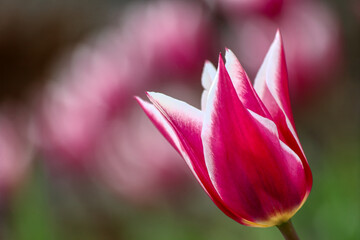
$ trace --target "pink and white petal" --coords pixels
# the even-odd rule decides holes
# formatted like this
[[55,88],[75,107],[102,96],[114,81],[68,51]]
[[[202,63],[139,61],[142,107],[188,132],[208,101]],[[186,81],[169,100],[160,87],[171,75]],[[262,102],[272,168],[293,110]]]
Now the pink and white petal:
[[[278,131],[277,127],[274,122],[263,117],[254,112],[249,111],[254,120],[259,124],[259,128],[263,135],[270,139],[273,144],[271,149],[277,157],[277,163],[281,169],[282,173],[286,173],[288,188],[292,188],[292,190],[296,190],[296,196],[305,196],[308,191],[307,178],[306,166],[304,166],[302,161],[298,155],[289,147],[285,143],[279,139]],[[290,200],[290,196],[286,199]],[[295,200],[292,202],[296,202],[296,198]]]
[[225,58],[226,62],[225,66],[228,72],[233,84],[238,96],[240,100],[246,108],[251,110],[265,117],[271,118],[271,117],[266,108],[261,101],[253,87],[245,71],[236,57],[234,53],[231,50],[227,49],[226,50]]
[[207,100],[209,91],[207,90],[203,90],[201,98],[201,110],[204,111],[205,111],[206,107]]
[[184,138],[172,121],[170,118],[165,116],[168,114],[164,114],[159,110],[152,104],[144,101],[136,96],[136,99],[144,111],[153,123],[169,142],[179,153],[183,157],[190,169],[204,189],[202,176],[205,175],[203,170],[201,168],[201,155],[197,154],[193,148],[195,146],[189,146],[188,139]]
[[[264,61],[259,70],[254,83],[254,87],[260,98],[272,116],[277,126],[285,124],[283,128],[288,129],[293,134],[295,127],[291,110],[288,86],[288,78],[284,52],[280,32],[278,31],[273,42],[270,47],[268,52],[265,57]],[[289,120],[284,122],[284,118]],[[297,140],[297,136],[295,132],[295,137]],[[291,124],[288,126],[287,122]]]
[[[154,105],[146,101],[145,101],[138,97],[134,97],[149,118],[160,132],[173,147],[174,149],[178,151],[181,156],[185,155],[187,153],[182,151],[184,149],[182,149],[180,141],[174,130],[162,115],[155,107]],[[192,170],[193,171],[192,167],[190,166],[189,166]]]
[[[255,222],[259,220],[267,219],[269,215],[292,207],[298,203],[302,196],[292,189],[292,186],[287,185],[287,176],[283,171],[283,154],[281,150],[275,124],[271,123],[275,129],[271,132],[254,119],[239,99],[229,76],[226,71],[224,64],[220,57],[218,75],[209,93],[208,106],[205,114],[202,135],[206,165],[212,182],[225,204],[229,206],[232,211],[237,213],[247,220]],[[283,203],[289,193],[298,195],[297,199],[291,198],[289,202]],[[270,119],[262,118],[270,122]]]
[[[283,201],[283,205],[289,207],[284,209],[284,217],[289,217],[293,216],[307,198],[311,190],[312,184],[312,174],[309,166],[306,160],[304,161],[300,158],[304,156],[302,155],[299,157],[297,153],[290,148],[289,146],[279,139],[278,130],[275,123],[253,112],[249,111],[253,118],[260,124],[259,129],[263,131],[263,135],[268,137],[274,144],[272,150],[274,155],[277,156],[277,165],[281,168],[281,172],[285,174],[286,182],[281,183],[279,184],[288,185],[283,188],[288,189],[283,197],[286,202]],[[279,221],[279,213],[276,213],[276,220]],[[280,221],[286,221],[289,219],[280,219]],[[276,141],[277,138],[280,144]]]
[[[147,115],[154,124],[171,144],[177,150],[187,163],[193,173],[205,191],[218,207],[228,216],[236,221],[249,226],[252,222],[243,222],[240,217],[230,211],[226,205],[224,204],[214,188],[211,182],[205,166],[202,145],[196,146],[196,142],[190,143],[188,139],[182,135],[176,127],[183,124],[177,124],[178,118],[174,118],[165,111],[160,111],[153,105],[136,97],[136,99]],[[158,95],[154,93],[148,93],[154,97],[152,101],[159,101],[159,98],[163,98],[163,100],[167,100],[171,99],[170,97]],[[178,103],[182,101],[174,100],[171,100],[177,102],[180,112],[187,103]],[[168,111],[173,113],[175,109],[171,111]],[[197,149],[193,149],[192,147],[196,147]],[[162,114],[166,114],[166,117]],[[187,107],[192,107],[188,105]]]
[[304,191],[303,200],[307,200],[306,199],[309,194],[311,190],[311,184],[309,187],[308,180],[308,176],[309,172],[311,175],[311,171],[310,168],[308,164],[304,165],[302,161],[296,153],[283,142],[280,139],[280,145],[284,155],[284,159],[286,159],[286,161],[284,161],[284,165],[287,170],[288,175],[289,174],[288,178],[291,182],[290,184],[300,192]]
[[[255,79],[254,86],[255,89],[258,94],[270,113],[276,112],[280,110],[284,112],[287,118],[291,121],[293,126],[293,119],[290,102],[288,86],[288,77],[284,51],[281,36],[279,31],[278,31],[272,44],[271,45],[262,65]],[[267,90],[271,95],[271,99],[267,94]]]
[[147,95],[151,101],[154,105],[168,121],[173,127],[177,131],[177,135],[182,138],[186,139],[190,145],[189,147],[195,151],[194,153],[198,156],[202,156],[202,146],[201,139],[200,135],[202,126],[203,114],[200,110],[184,102],[160,93],[148,92]]
[[281,140],[285,143],[299,156],[302,161],[307,173],[307,178],[309,189],[312,185],[312,176],[308,163],[296,132],[291,109],[288,86],[288,78],[282,39],[279,31],[278,31],[273,42],[255,79],[254,87],[260,98],[270,113],[279,130]]

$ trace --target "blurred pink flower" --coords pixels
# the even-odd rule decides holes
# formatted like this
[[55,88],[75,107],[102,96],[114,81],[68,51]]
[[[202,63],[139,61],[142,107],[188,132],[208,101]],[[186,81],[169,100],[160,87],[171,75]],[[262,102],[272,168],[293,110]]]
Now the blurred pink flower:
[[[164,79],[171,74],[172,78],[188,76],[201,71],[201,63],[207,56],[211,42],[209,35],[208,23],[200,7],[194,3],[170,2],[161,1],[142,5],[137,5],[127,12],[120,23],[116,23],[87,43],[81,46],[70,56],[70,60],[59,67],[51,84],[49,84],[38,106],[35,139],[45,158],[57,169],[64,170],[68,173],[79,173],[79,168],[87,176],[101,179],[109,187],[124,198],[140,202],[147,202],[172,192],[174,184],[184,183],[184,175],[181,169],[182,161],[178,161],[167,147],[167,143],[153,129],[143,126],[145,121],[143,116],[133,110],[133,95],[144,90],[157,79]],[[154,145],[150,147],[146,140],[151,139]],[[156,155],[152,154],[156,150]]]
[[280,13],[283,5],[284,1],[290,1],[288,0],[216,0],[218,6],[222,9],[229,15],[234,17],[245,16],[251,15],[255,13],[270,16],[274,16]]
[[209,22],[199,4],[192,2],[170,1],[157,1],[151,3],[134,5],[126,12],[123,21],[123,35],[125,38],[125,44],[132,49],[133,54],[138,55],[139,61],[138,65],[148,73],[153,73],[157,79],[159,75],[164,78],[164,74],[179,75],[188,75],[196,72],[201,73],[201,64],[209,55],[214,39],[211,35],[211,30]]
[[134,93],[146,88],[146,83],[158,78],[165,78],[169,73],[174,77],[201,69],[200,63],[206,56],[209,44],[207,24],[203,13],[198,5],[189,3],[159,1],[155,3],[143,5],[135,5],[126,15],[120,25],[112,26],[88,43],[80,47],[72,56],[69,63],[65,63],[54,80],[49,86],[41,103],[38,125],[38,143],[50,158],[59,159],[67,163],[81,164],[92,156],[100,138],[110,121],[117,111],[122,111],[131,100]]
[[24,116],[16,113],[12,110],[2,108],[0,112],[0,203],[6,197],[14,191],[26,174],[32,159],[32,148],[27,137],[27,125],[23,118]]
[[65,164],[68,163],[76,165],[81,164],[91,158],[96,147],[98,140],[105,130],[108,123],[117,112],[124,106],[125,102],[130,100],[136,85],[136,81],[135,74],[131,74],[131,65],[128,64],[126,56],[122,55],[116,58],[112,55],[100,48],[87,46],[83,46],[74,54],[70,62],[64,66],[54,82],[49,85],[40,104],[37,126],[38,134],[38,143],[50,159],[61,159]]
[[[152,104],[137,98],[139,103],[149,118],[169,142],[185,160],[195,176],[208,195],[223,212],[236,221],[244,225],[260,227],[268,227],[281,224],[288,221],[300,208],[307,198],[311,190],[312,184],[312,174],[296,132],[291,109],[288,88],[288,82],[284,51],[280,35],[278,32],[273,42],[258,73],[253,87],[244,70],[233,53],[227,49],[225,57],[226,66],[220,56],[217,71],[211,63],[207,62],[204,68],[202,83],[204,88],[202,100],[202,109],[200,110],[186,103],[160,93],[149,92],[148,96]],[[152,140],[147,143],[152,146]]]
[[230,40],[235,49],[244,61],[251,75],[255,73],[257,68],[260,66],[261,60],[265,54],[267,49],[271,42],[272,34],[278,27],[281,29],[284,39],[289,74],[291,93],[295,100],[305,100],[312,93],[324,88],[329,85],[329,81],[339,67],[341,52],[340,30],[337,19],[328,7],[322,3],[303,1],[305,2],[292,2],[285,5],[282,13],[275,21],[264,17],[256,17],[245,20],[240,23],[234,22],[233,27],[237,33],[237,38]]

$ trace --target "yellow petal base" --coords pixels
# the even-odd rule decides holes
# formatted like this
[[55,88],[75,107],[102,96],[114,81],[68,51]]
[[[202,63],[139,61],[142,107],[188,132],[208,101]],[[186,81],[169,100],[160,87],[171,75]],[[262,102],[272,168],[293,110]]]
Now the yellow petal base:
[[261,227],[265,228],[266,227],[270,227],[274,226],[279,225],[286,222],[294,216],[296,212],[300,209],[305,202],[308,196],[308,193],[304,198],[300,205],[292,210],[287,212],[280,212],[276,213],[268,218],[267,220],[258,221],[254,222],[243,219],[243,224],[253,227]]

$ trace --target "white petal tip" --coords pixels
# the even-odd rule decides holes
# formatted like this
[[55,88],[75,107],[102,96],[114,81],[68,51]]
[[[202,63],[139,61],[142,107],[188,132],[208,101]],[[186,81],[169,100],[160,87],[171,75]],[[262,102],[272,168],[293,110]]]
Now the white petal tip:
[[277,29],[273,43],[273,44],[282,45],[282,36],[280,30],[281,29]]
[[146,101],[137,96],[134,96],[134,99],[141,105],[142,105],[151,104]]
[[210,61],[206,60],[204,66],[201,79],[202,84],[203,88],[208,90],[209,89],[214,78],[216,74],[216,69],[215,67]]
[[150,98],[157,98],[162,96],[160,95],[164,95],[164,94],[157,92],[146,92],[146,95]]
[[226,67],[230,65],[232,63],[237,60],[237,57],[235,55],[230,49],[226,48],[225,55],[225,63]]

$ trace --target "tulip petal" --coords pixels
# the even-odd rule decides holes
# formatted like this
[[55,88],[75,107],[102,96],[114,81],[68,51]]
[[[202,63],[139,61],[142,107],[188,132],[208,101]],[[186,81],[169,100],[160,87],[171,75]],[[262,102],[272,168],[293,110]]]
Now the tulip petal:
[[288,86],[288,77],[287,72],[284,52],[280,32],[278,31],[273,42],[255,79],[254,86],[255,89],[258,94],[270,113],[275,115],[279,111],[283,112],[290,121],[294,129],[293,119],[290,102]]
[[[171,144],[184,158],[196,177],[198,177],[198,170],[201,170],[201,162],[196,160],[201,159],[202,154],[201,141],[197,135],[200,134],[200,130],[202,125],[202,117],[200,111],[183,102],[174,99],[165,95],[157,93],[148,93],[149,98],[155,105],[138,100],[141,106],[150,118],[160,130],[161,132]],[[194,155],[193,159],[197,161],[191,161],[189,155]],[[186,141],[186,144],[182,143]]]
[[303,150],[297,151],[299,147],[301,148],[299,140],[296,133],[291,110],[288,86],[288,79],[285,58],[280,32],[278,31],[273,42],[255,79],[254,86],[255,89],[265,106],[272,116],[275,122],[279,128],[282,140],[288,144],[289,142],[288,135],[295,140],[297,146],[293,146],[293,144],[289,144],[290,147],[299,154],[303,155]]
[[261,101],[253,87],[245,71],[236,57],[234,53],[231,50],[227,49],[226,50],[225,58],[226,62],[225,66],[232,81],[235,89],[240,100],[243,103],[244,107],[253,111],[264,117],[271,118],[271,117],[267,110]]
[[203,86],[204,90],[202,94],[201,101],[201,110],[204,111],[206,107],[208,92],[211,86],[216,74],[216,70],[214,66],[211,62],[207,61],[206,61],[203,69],[201,81]]
[[[210,91],[201,135],[204,148],[205,161],[211,180],[223,201],[232,211],[237,213],[247,220],[254,222],[265,222],[264,227],[276,223],[267,221],[271,216],[290,211],[297,207],[302,201],[305,190],[299,191],[303,177],[301,175],[302,163],[291,158],[297,156],[296,154],[290,155],[281,148],[276,126],[272,121],[253,112],[257,118],[253,117],[251,113],[246,109],[240,100],[220,56],[217,76]],[[298,178],[298,185],[291,184]]]
[[176,151],[178,151],[180,155],[182,155],[181,146],[181,144],[175,132],[171,126],[162,115],[155,107],[154,105],[139,98],[140,97],[135,97],[135,98],[139,104],[146,114],[151,120],[161,133],[173,147]]
[[153,105],[144,101],[139,98],[136,99],[145,112],[154,124],[184,159],[199,182],[205,191],[217,206],[228,216],[236,221],[249,226],[252,222],[243,222],[241,218],[230,211],[228,207],[224,205],[211,182],[205,165],[202,145],[200,137],[202,126],[202,113],[197,109],[183,102],[159,93],[148,93],[149,97],[156,107]]
[[216,69],[214,65],[209,61],[205,61],[204,67],[203,70],[201,79],[202,85],[205,90],[209,90],[212,84],[213,80],[215,77],[216,73]]
[[273,42],[255,79],[254,87],[260,98],[271,115],[279,130],[281,140],[289,146],[300,158],[304,166],[307,178],[308,192],[310,192],[312,184],[312,178],[311,171],[302,148],[296,132],[291,109],[288,86],[288,78],[282,39],[279,31],[278,31]]
[[203,90],[201,98],[201,110],[204,111],[205,111],[206,107],[207,100],[209,92],[208,90]]

